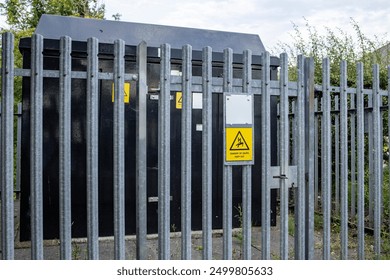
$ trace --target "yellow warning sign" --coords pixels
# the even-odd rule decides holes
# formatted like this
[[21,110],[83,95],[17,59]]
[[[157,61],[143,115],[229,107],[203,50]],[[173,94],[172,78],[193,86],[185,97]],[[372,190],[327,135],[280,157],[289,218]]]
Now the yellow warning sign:
[[[124,103],[129,103],[130,101],[130,83],[126,82],[124,84]],[[114,102],[115,90],[114,83],[112,83],[112,102]]]
[[182,109],[182,92],[176,92],[176,109]]
[[234,128],[228,127],[225,130],[225,138],[226,136],[225,142],[226,156],[225,158],[227,162],[252,161],[253,159],[253,131],[251,127]]

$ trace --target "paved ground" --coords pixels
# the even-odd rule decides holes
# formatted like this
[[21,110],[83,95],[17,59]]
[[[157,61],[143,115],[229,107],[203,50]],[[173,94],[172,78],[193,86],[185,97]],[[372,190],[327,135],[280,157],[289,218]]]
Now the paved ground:
[[[102,238],[99,244],[100,259],[114,259],[114,243],[112,238]],[[78,239],[73,241],[72,255],[73,259],[86,259],[87,249],[85,239]],[[223,245],[222,246],[223,237],[221,231],[215,231],[213,235],[213,259],[222,259]],[[252,259],[261,259],[260,228],[253,228],[252,235],[253,239],[252,244]],[[200,232],[194,232],[192,240],[192,259],[202,259],[202,240]],[[58,241],[49,241],[44,248],[44,255],[45,259],[59,259],[59,248]],[[22,243],[16,243],[15,259],[30,259],[31,251],[30,246],[30,242],[24,242]],[[180,248],[181,242],[180,233],[173,233],[171,237],[171,259],[181,259]],[[147,241],[148,251],[148,259],[158,259],[158,240],[156,235],[150,235]],[[135,259],[136,243],[134,236],[126,236],[126,259]],[[277,229],[273,227],[271,236],[272,252],[272,257],[277,259],[279,254],[279,233]],[[233,237],[233,259],[241,259],[241,242],[239,236],[239,230],[235,229]],[[290,239],[291,252],[292,252],[293,238]]]
[[[15,206],[15,259],[23,260],[27,260],[31,258],[31,242],[18,242],[18,227],[19,221],[18,214],[18,201],[16,201]],[[114,245],[113,238],[100,238],[99,245],[100,259],[114,259]],[[59,248],[59,240],[44,241],[44,258],[52,260],[60,259]],[[261,228],[255,226],[252,230],[252,259],[261,259]],[[72,255],[73,259],[87,259],[87,250],[86,239],[75,239],[73,242]],[[213,259],[222,259],[223,247],[223,235],[222,230],[215,230],[213,233]],[[202,259],[202,237],[201,232],[194,232],[192,240],[192,259]],[[171,233],[171,259],[181,259],[181,240],[180,233]],[[279,252],[279,238],[280,232],[277,226],[271,229],[271,257],[278,260]],[[148,252],[148,259],[158,259],[158,240],[157,235],[149,235],[147,240]],[[241,259],[241,248],[240,229],[234,229],[233,234],[232,243],[233,259]],[[136,245],[135,236],[126,236],[126,259],[136,259]],[[292,259],[293,257],[293,250],[294,238],[290,236],[289,245]],[[0,249],[0,260],[2,254]]]
[[[30,242],[18,242],[18,205],[16,201],[15,220],[15,259],[22,260],[27,260],[31,258],[31,246]],[[114,259],[114,245],[113,238],[100,238],[99,245],[100,259]],[[87,259],[87,252],[86,239],[75,239],[72,243],[72,259]],[[44,258],[53,260],[60,259],[59,248],[59,240],[44,241]],[[261,227],[254,227],[252,230],[252,259],[261,259]],[[223,247],[223,233],[220,229],[213,232],[213,259],[217,260],[222,259]],[[280,231],[278,227],[271,227],[271,259],[279,259],[280,241]],[[201,232],[193,232],[192,241],[192,259],[202,259],[202,239]],[[171,259],[181,259],[181,240],[180,233],[171,233]],[[241,248],[240,229],[234,229],[233,234],[232,243],[233,259],[241,259]],[[157,235],[150,235],[147,240],[148,252],[148,259],[158,259],[158,242]],[[126,236],[126,259],[136,259],[136,242],[134,236]],[[321,259],[322,251],[321,232],[315,233],[315,259]],[[294,259],[294,237],[289,235],[289,258]],[[356,250],[350,250],[350,259],[356,258]],[[339,255],[336,249],[332,256],[337,260]],[[0,260],[2,255],[0,246]],[[1,232],[1,224],[0,226],[0,234]]]

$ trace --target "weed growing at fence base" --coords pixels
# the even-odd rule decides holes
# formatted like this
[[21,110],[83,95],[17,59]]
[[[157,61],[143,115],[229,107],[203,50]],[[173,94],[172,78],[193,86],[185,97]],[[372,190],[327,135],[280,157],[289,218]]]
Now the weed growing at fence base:
[[[389,232],[390,228],[390,170],[388,166],[385,166],[383,170],[383,179],[381,193],[382,191],[382,216],[381,214],[382,231]],[[365,186],[364,192],[365,196],[364,200],[365,204],[364,206],[365,210],[366,224],[370,228],[370,221],[368,220],[370,207],[370,201],[372,204],[372,198],[370,198],[370,182],[369,184],[370,177],[369,170],[366,170],[365,175]],[[350,204],[350,197],[349,202]]]
[[237,218],[239,222],[239,230],[234,233],[234,237],[238,239],[241,243],[243,239],[243,211],[242,206],[240,203],[239,205],[235,207],[238,213],[235,216],[235,218]]

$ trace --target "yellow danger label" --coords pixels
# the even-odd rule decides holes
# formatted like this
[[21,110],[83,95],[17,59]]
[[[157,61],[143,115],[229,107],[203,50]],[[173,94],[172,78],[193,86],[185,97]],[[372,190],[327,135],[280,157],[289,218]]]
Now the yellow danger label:
[[246,128],[231,128],[227,127],[225,130],[225,137],[226,137],[225,141],[226,156],[225,158],[227,162],[252,161],[253,159],[253,132],[252,128],[244,127]]
[[[130,101],[130,83],[126,82],[124,84],[124,103],[129,103]],[[115,94],[115,90],[114,83],[112,83],[112,102],[114,102]]]
[[182,109],[182,92],[176,92],[176,109]]

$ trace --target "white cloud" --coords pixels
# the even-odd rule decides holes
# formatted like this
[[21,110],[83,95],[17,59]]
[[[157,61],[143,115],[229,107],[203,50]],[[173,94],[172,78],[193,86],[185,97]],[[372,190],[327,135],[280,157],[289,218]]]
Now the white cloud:
[[[363,33],[369,36],[376,34],[381,36],[390,30],[390,7],[387,0],[272,0],[184,0],[180,1],[172,0],[142,0],[134,1],[112,0],[99,0],[106,5],[106,19],[113,20],[112,15],[118,13],[122,15],[121,20],[125,21],[167,25],[209,29],[247,33],[258,34],[266,47],[271,50],[279,41],[290,42],[293,29],[292,21],[304,29],[304,17],[308,20],[310,25],[315,27],[321,32],[325,26],[332,28],[341,27],[347,32],[353,32],[350,22],[351,17],[357,21]],[[0,18],[0,27],[2,26],[3,18]]]
[[127,21],[210,29],[258,34],[267,48],[272,48],[280,41],[287,42],[291,41],[292,22],[304,27],[304,17],[308,20],[310,25],[316,26],[319,31],[324,30],[324,26],[332,28],[340,27],[345,28],[348,33],[353,31],[350,22],[351,16],[358,22],[363,32],[368,35],[387,32],[390,26],[390,11],[386,0],[369,0],[365,1],[345,0],[330,0],[324,1],[302,0],[199,0],[179,1],[165,0],[143,0],[132,2],[111,0],[106,2],[107,16],[108,20],[111,14],[118,12],[122,14],[122,20]]

